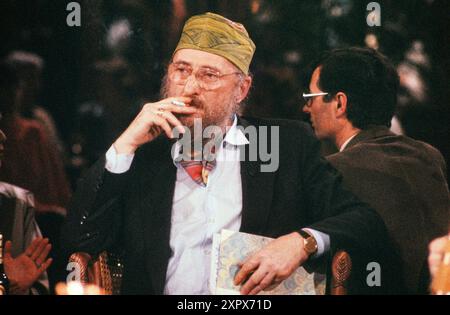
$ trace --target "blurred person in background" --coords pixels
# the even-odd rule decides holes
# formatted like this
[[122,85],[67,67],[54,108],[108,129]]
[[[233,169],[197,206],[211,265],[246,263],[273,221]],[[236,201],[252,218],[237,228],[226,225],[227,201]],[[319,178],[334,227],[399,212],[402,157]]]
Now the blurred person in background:
[[[43,239],[39,228],[35,220],[34,199],[32,193],[22,188],[18,187],[6,182],[0,181],[0,232],[3,236],[3,241],[5,241],[4,265],[5,271],[10,281],[10,294],[45,294],[49,292],[49,283],[47,273],[45,272],[52,262],[52,259],[47,259],[51,246],[48,239]],[[7,65],[2,63],[0,66],[0,104],[2,109],[4,108],[3,104],[10,102],[13,98],[19,84],[19,81],[13,69]],[[2,165],[2,159],[5,151],[6,135],[0,129],[0,168]]]
[[[0,172],[0,179],[14,184],[32,191],[36,198],[36,209],[38,213],[57,213],[62,215],[66,214],[65,206],[70,196],[70,191],[65,175],[62,160],[58,150],[50,140],[45,128],[40,123],[33,119],[29,119],[22,117],[19,111],[23,93],[20,83],[19,86],[11,86],[1,92],[4,94],[0,110],[3,112],[3,118],[0,123],[2,128],[8,136],[8,148],[5,150],[3,166]],[[14,71],[18,71],[14,68],[10,67]]]
[[18,106],[18,111],[23,117],[33,119],[41,123],[44,127],[52,144],[57,146],[58,150],[62,153],[64,153],[63,144],[59,137],[55,123],[50,113],[43,107],[39,105],[39,100],[42,84],[42,76],[45,65],[44,60],[38,55],[34,53],[23,51],[12,51],[6,58],[6,62],[14,67],[19,77],[21,89],[21,97]]
[[33,193],[35,200],[36,219],[45,237],[54,240],[52,254],[55,260],[49,272],[51,284],[57,276],[57,270],[65,268],[59,265],[63,263],[59,255],[59,239],[60,229],[66,213],[66,206],[71,194],[69,185],[66,176],[60,152],[56,146],[50,139],[43,125],[34,119],[23,118],[19,112],[23,92],[20,79],[16,68],[7,63],[2,65],[4,73],[13,71],[15,76],[19,78],[19,85],[12,85],[4,82],[1,92],[2,96],[0,107],[3,117],[0,123],[0,127],[8,137],[8,143],[3,155],[3,162],[0,171],[0,180],[20,187]]

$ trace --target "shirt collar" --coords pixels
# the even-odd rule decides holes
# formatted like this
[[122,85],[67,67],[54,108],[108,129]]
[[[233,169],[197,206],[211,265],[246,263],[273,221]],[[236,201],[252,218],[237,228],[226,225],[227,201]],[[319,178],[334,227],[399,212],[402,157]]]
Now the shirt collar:
[[232,125],[227,132],[223,141],[224,144],[229,144],[235,146],[249,145],[249,140],[246,138],[241,129],[237,128],[237,117],[235,114],[234,120]]
[[[229,145],[236,147],[239,146],[247,145],[250,143],[249,141],[244,134],[241,129],[238,128],[237,125],[238,120],[236,115],[235,114],[232,126],[230,127],[229,128],[222,143],[222,147]],[[177,165],[177,163],[175,162],[181,153],[181,145],[178,140],[175,144],[174,152],[173,156],[174,164]]]
[[356,133],[356,134],[347,139],[340,148],[339,151],[340,152],[344,151],[345,149],[351,141],[352,140],[360,133]]

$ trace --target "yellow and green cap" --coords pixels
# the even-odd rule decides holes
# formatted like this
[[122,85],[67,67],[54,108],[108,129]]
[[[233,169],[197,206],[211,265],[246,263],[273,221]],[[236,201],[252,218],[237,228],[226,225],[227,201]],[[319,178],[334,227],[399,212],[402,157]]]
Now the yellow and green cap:
[[244,73],[248,75],[250,66],[256,47],[245,28],[242,24],[234,22],[220,15],[208,12],[204,14],[191,17],[185,24],[179,43],[173,54],[182,49],[193,49],[203,51],[224,57],[236,66]]

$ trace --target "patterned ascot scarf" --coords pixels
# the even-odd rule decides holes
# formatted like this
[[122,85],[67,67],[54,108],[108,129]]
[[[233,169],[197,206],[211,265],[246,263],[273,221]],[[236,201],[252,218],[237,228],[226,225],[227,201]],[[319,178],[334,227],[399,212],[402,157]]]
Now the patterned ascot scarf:
[[208,183],[208,178],[210,173],[216,166],[215,151],[215,147],[212,147],[211,153],[213,156],[213,158],[208,158],[205,160],[199,160],[198,158],[202,153],[194,153],[194,157],[190,160],[187,161],[183,160],[178,163],[185,169],[185,170],[194,182],[203,187],[206,187]]

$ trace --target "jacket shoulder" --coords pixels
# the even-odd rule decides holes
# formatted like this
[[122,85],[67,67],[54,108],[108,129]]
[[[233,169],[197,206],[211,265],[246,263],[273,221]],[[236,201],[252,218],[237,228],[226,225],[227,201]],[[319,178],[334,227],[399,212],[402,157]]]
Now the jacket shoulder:
[[265,126],[270,127],[279,127],[280,135],[285,136],[291,137],[292,141],[294,139],[305,137],[310,138],[315,138],[314,133],[310,125],[304,122],[296,120],[282,119],[271,119],[248,117],[242,117],[241,120],[244,124],[257,127],[261,127]]
[[24,189],[14,185],[4,182],[0,182],[0,194],[6,197],[6,198],[10,198],[15,199],[24,204],[30,207],[34,207],[34,197],[32,193]]
[[300,128],[311,129],[311,127],[307,123],[300,121],[296,120],[284,119],[271,119],[265,118],[249,117],[243,116],[245,117],[240,117],[241,121],[246,122],[250,125],[259,126],[278,126],[286,128]]

